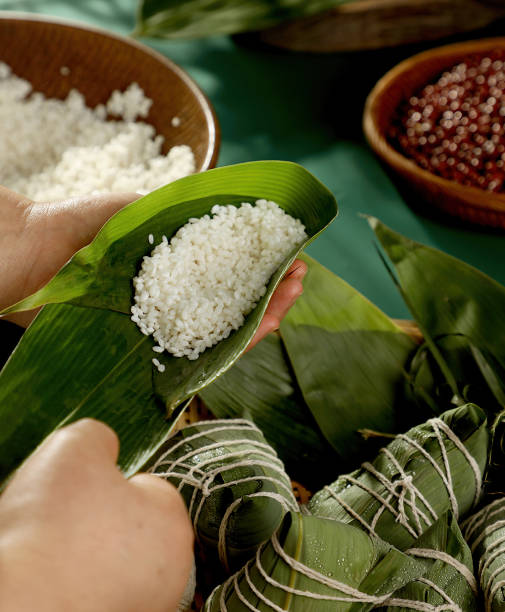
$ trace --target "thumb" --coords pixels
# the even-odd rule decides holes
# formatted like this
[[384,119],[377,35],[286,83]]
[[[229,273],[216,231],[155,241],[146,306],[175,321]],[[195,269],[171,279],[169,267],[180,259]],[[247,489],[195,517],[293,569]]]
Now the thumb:
[[89,195],[71,198],[55,202],[41,202],[33,203],[31,207],[31,216],[35,219],[40,216],[50,219],[49,225],[53,230],[63,233],[69,245],[75,252],[89,243],[106,221],[125,206],[141,197],[138,193],[111,193],[109,194]]

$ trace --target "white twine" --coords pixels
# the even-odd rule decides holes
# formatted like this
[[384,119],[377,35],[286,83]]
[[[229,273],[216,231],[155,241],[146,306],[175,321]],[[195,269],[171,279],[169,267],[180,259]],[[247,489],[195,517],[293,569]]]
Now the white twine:
[[[492,601],[498,590],[504,587],[505,587],[505,580],[501,580],[494,585],[492,589],[489,593],[489,596],[486,602],[486,612],[492,612]],[[502,572],[505,568],[505,565],[503,565],[500,569]]]
[[424,578],[420,578],[416,581],[425,584],[436,591],[446,602],[437,606],[429,603],[399,598],[392,598],[383,603],[389,607],[400,607],[413,610],[417,610],[423,612],[465,612],[462,608],[455,603],[440,587],[428,579]]
[[505,527],[505,519],[497,521],[486,527],[472,543],[471,548],[472,554],[476,549],[485,538],[501,528]]
[[451,566],[459,572],[465,579],[476,596],[478,592],[478,586],[475,577],[470,569],[466,565],[447,553],[439,550],[429,549],[412,548],[405,551],[406,554],[410,554],[417,557],[439,560]]
[[[376,526],[381,515],[388,510],[398,523],[402,525],[415,540],[439,518],[431,504],[416,486],[412,476],[407,474],[388,448],[380,449],[399,473],[399,478],[392,481],[367,461],[360,466],[382,484],[388,495],[381,494],[349,474],[340,478],[362,489],[379,502],[379,506],[370,523],[369,523],[355,511],[334,491],[329,487],[324,488],[343,508],[352,518],[356,520],[371,534],[377,535]],[[401,434],[396,437],[415,448],[433,467],[441,479],[447,491],[453,513],[457,519],[459,512],[458,503],[454,491],[451,470],[448,455],[441,432],[450,440],[463,455],[470,467],[474,476],[475,486],[474,504],[479,501],[482,485],[482,478],[478,464],[461,441],[445,422],[437,417],[428,421],[434,432],[440,448],[443,469],[427,451],[416,441],[405,434]],[[419,506],[419,501],[426,510]],[[397,508],[392,505],[395,500]],[[423,528],[422,521],[427,527]],[[411,519],[407,511],[410,510]]]
[[[164,462],[165,458],[177,450],[181,446],[198,438],[205,436],[209,433],[217,433],[223,431],[229,431],[230,429],[239,430],[248,430],[259,431],[257,427],[250,421],[243,419],[220,419],[222,420],[202,421],[198,423],[199,427],[208,426],[208,429],[204,429],[188,437],[182,439],[163,454],[162,454],[151,468],[150,471],[153,472]],[[178,435],[179,432],[173,432],[167,439],[167,441]],[[193,425],[189,425],[179,430],[180,432],[195,426]],[[227,425],[236,425],[236,427],[225,426]]]
[[[191,448],[180,456],[174,458],[173,453],[187,443],[202,437],[225,431],[252,431],[260,435],[261,431],[251,422],[240,419],[214,421],[198,424],[210,426],[204,430],[182,439],[161,456],[150,470],[158,476],[178,480],[179,492],[187,485],[193,488],[188,510],[198,539],[198,520],[208,497],[218,490],[249,482],[271,482],[278,486],[285,494],[266,491],[251,493],[233,501],[225,511],[218,528],[218,555],[224,566],[228,568],[226,534],[231,514],[242,504],[254,497],[263,497],[272,499],[279,503],[284,511],[298,511],[298,505],[282,462],[277,456],[274,449],[267,444],[256,440],[244,438],[214,442],[195,449]],[[261,474],[240,478],[221,483],[215,483],[216,477],[233,470],[245,467],[264,467],[271,471],[273,475]],[[193,464],[188,461],[217,448],[237,447],[244,446],[243,450],[208,457]],[[213,464],[220,464],[224,459],[226,463],[213,467]],[[161,473],[155,469],[165,469]]]
[[479,575],[486,571],[493,561],[505,552],[505,547],[499,547],[501,543],[505,542],[505,536],[503,536],[494,542],[486,549],[486,553],[488,553],[495,548],[498,547],[485,561],[485,557],[481,557],[479,561]]
[[255,493],[249,494],[247,496],[234,500],[227,509],[220,523],[218,534],[218,554],[221,562],[228,571],[229,569],[226,546],[226,531],[231,514],[235,511],[238,506],[254,497],[266,497],[276,500],[283,508],[286,512],[294,509],[287,502],[283,496],[277,493],[269,492],[259,492]]
[[257,598],[276,612],[285,612],[284,608],[280,607],[272,601],[256,586],[251,578],[249,570],[253,564],[263,579],[270,585],[287,593],[314,600],[353,603],[365,603],[382,604],[391,597],[391,593],[379,596],[371,595],[342,582],[333,579],[299,562],[285,552],[278,540],[277,533],[269,540],[275,551],[290,568],[310,579],[336,591],[339,591],[345,595],[324,595],[294,588],[279,582],[268,575],[261,563],[261,555],[266,545],[264,543],[258,548],[255,559],[250,560],[244,567],[226,581],[221,587],[217,587],[210,595],[207,605],[208,609],[211,607],[218,589],[221,589],[219,601],[221,612],[228,612],[226,601],[230,593],[228,589],[232,587],[238,598],[248,609],[254,612],[260,612],[257,608],[249,602],[240,589],[239,578],[243,576],[248,587]]
[[500,513],[503,510],[505,510],[505,498],[500,498],[493,501],[464,521],[461,526],[466,540],[470,540],[474,532],[478,530],[486,522],[493,516]]
[[[295,588],[281,583],[270,576],[262,566],[261,556],[266,544],[261,545],[257,550],[255,559],[251,559],[244,567],[226,581],[221,588],[219,603],[221,612],[228,612],[226,601],[230,594],[229,589],[232,587],[239,600],[252,612],[259,612],[258,608],[251,604],[240,589],[239,579],[243,576],[248,587],[257,598],[276,612],[284,612],[284,609],[273,602],[266,596],[262,587],[258,588],[254,583],[250,575],[250,567],[254,566],[263,580],[273,587],[286,593],[314,600],[353,603],[374,603],[374,608],[386,606],[393,607],[401,607],[422,612],[465,612],[449,596],[443,589],[429,579],[421,578],[416,580],[427,585],[440,595],[445,602],[441,605],[435,605],[424,602],[392,597],[392,593],[378,596],[365,593],[347,584],[329,577],[309,567],[287,554],[280,543],[276,531],[269,542],[277,554],[286,565],[300,574],[324,586],[344,594],[340,595],[321,594]],[[438,559],[449,564],[462,574],[473,589],[477,588],[475,579],[468,568],[452,557],[443,552],[430,549],[420,549],[414,548],[406,551],[414,556]],[[218,589],[214,589],[208,601],[209,610]]]

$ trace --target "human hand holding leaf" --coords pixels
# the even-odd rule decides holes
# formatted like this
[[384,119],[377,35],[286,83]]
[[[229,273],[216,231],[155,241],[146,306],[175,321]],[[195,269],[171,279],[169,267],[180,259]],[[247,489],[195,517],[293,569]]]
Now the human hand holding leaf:
[[[110,425],[122,440],[119,464],[126,474],[135,473],[163,441],[188,399],[228,369],[250,345],[275,328],[301,290],[303,265],[284,278],[300,251],[318,235],[336,216],[337,208],[333,195],[314,177],[300,166],[289,162],[267,161],[228,166],[189,176],[169,184],[124,207],[103,225],[91,243],[73,254],[76,246],[59,255],[52,271],[43,278],[33,273],[40,263],[30,250],[35,240],[33,233],[27,235],[28,242],[19,258],[29,259],[21,265],[26,272],[21,283],[24,298],[3,310],[3,314],[21,313],[46,305],[28,329],[0,374],[0,415],[5,426],[0,433],[0,480],[9,474],[45,436],[55,429],[83,417],[93,417]],[[153,339],[143,334],[131,320],[132,279],[138,272],[139,264],[150,249],[147,238],[152,232],[155,242],[161,241],[162,235],[172,236],[191,218],[209,214],[215,204],[236,205],[266,197],[274,201],[289,214],[300,220],[306,229],[307,239],[292,249],[271,277],[265,293],[241,327],[193,361],[157,353],[165,368],[164,373],[153,367]],[[72,204],[41,208],[41,227],[48,235],[44,257],[58,234],[56,228],[71,224],[66,214],[76,214],[72,227],[86,226]],[[27,209],[35,212],[39,205],[24,202],[14,193],[9,203],[17,208],[17,216],[9,232],[13,233],[11,244],[18,248]],[[112,211],[96,219],[95,232]],[[83,244],[92,237],[89,228],[81,233]],[[18,296],[11,295],[6,302],[11,304]],[[36,290],[51,274],[56,275]],[[56,274],[57,269],[71,256]]]
[[[13,304],[43,287],[77,251],[88,244],[107,220],[122,208],[140,197],[135,193],[120,193],[85,196],[57,202],[34,202],[0,185],[0,202],[4,213],[0,219],[0,310]],[[249,345],[247,351],[268,334],[278,328],[281,321],[302,291],[301,281],[307,268],[303,262],[297,260],[288,271],[273,295],[260,325]],[[5,318],[24,327],[29,325],[39,310],[33,310],[8,314]]]

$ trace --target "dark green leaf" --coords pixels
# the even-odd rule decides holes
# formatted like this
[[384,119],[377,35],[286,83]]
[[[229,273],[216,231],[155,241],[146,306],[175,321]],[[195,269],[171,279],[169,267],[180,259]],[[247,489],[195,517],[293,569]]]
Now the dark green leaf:
[[[465,401],[479,403],[485,407],[488,412],[497,413],[505,404],[505,394],[503,383],[505,373],[492,357],[477,348],[469,339],[462,335],[452,334],[433,339],[437,346],[444,360],[453,373],[457,384]],[[432,406],[433,412],[437,414],[450,407],[453,402],[453,393],[431,352],[427,345],[423,344],[419,348],[411,364],[409,371],[409,376],[412,392],[421,405],[425,402]]]
[[319,487],[332,478],[337,468],[338,457],[322,435],[310,412],[306,406],[287,362],[280,338],[271,334],[254,348],[240,358],[232,368],[200,392],[200,396],[214,415],[219,418],[247,418],[253,420],[263,432],[267,440],[276,450],[291,477],[306,486]]
[[395,267],[398,279],[404,294],[407,295],[413,316],[420,325],[432,338],[449,334],[460,334],[466,336],[476,348],[493,356],[501,366],[505,369],[505,333],[503,323],[503,313],[505,309],[505,288],[492,279],[473,267],[440,251],[410,240],[393,231],[374,218],[369,221],[385,251]]
[[370,446],[357,431],[364,428],[385,432],[397,432],[422,419],[423,415],[410,413],[399,391],[404,383],[404,370],[409,355],[415,347],[414,341],[380,311],[353,288],[312,259],[303,256],[309,268],[304,281],[304,292],[281,324],[281,335],[303,396],[322,432],[338,453],[348,463],[357,460],[367,447],[370,452]]
[[[0,376],[0,483],[54,429],[83,417],[93,417],[109,424],[118,434],[121,442],[119,464],[127,475],[134,473],[161,443],[175,421],[165,419],[163,405],[152,393],[151,341],[139,331],[126,315],[110,311],[82,308],[70,305],[51,305],[43,308],[25,334]],[[83,335],[89,335],[93,341],[85,344],[85,350],[79,350]]]
[[[473,574],[473,564],[471,552],[462,535],[457,522],[451,512],[446,512],[405,553],[413,556],[425,568],[425,573],[394,593],[392,597],[393,602],[389,601],[386,606],[377,608],[384,612],[406,612],[427,603],[435,608],[440,605],[443,609],[450,599],[461,610],[467,612],[474,612],[478,611],[477,602],[477,595],[478,589],[477,582]],[[450,557],[450,561],[447,557],[436,558],[439,552]]]
[[290,19],[312,15],[350,1],[351,0],[140,0],[134,36],[150,36],[168,38],[192,38],[220,34],[230,34],[246,31],[262,29]]

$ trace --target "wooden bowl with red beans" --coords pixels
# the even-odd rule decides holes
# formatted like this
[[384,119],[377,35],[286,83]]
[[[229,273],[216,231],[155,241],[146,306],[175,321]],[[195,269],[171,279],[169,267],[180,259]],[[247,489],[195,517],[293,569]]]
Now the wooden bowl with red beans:
[[416,55],[400,63],[379,80],[367,99],[363,120],[363,128],[370,146],[395,175],[403,193],[410,194],[418,207],[422,206],[428,212],[436,210],[480,226],[505,229],[505,38],[494,38],[442,46]]

